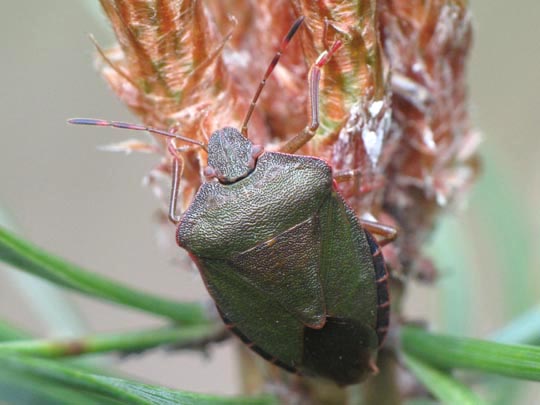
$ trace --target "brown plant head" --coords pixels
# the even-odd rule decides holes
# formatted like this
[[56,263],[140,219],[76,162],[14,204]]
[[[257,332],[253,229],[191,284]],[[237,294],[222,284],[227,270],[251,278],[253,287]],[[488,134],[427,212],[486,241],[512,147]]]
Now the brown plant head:
[[[406,272],[422,262],[420,249],[440,212],[467,189],[474,180],[478,165],[475,153],[478,137],[470,128],[467,111],[465,64],[471,41],[470,15],[465,1],[449,0],[309,1],[305,0],[247,1],[100,0],[110,20],[119,45],[101,53],[100,70],[114,91],[144,124],[162,129],[174,129],[186,136],[205,142],[214,130],[227,126],[239,127],[255,90],[282,37],[299,14],[306,17],[301,33],[290,44],[264,90],[249,126],[250,139],[270,149],[302,130],[307,122],[307,74],[312,62],[337,38],[345,44],[323,69],[320,94],[321,124],[317,136],[299,152],[318,156],[330,162],[336,171],[354,171],[362,174],[340,185],[340,191],[360,216],[374,216],[398,226],[401,232],[398,242],[387,255],[395,268],[403,267]],[[207,155],[199,148],[189,148],[184,154],[186,165],[181,185],[182,205],[186,206],[201,183]],[[156,138],[164,159],[148,179],[169,173],[170,160],[163,139]],[[159,187],[154,188],[163,196],[169,195]]]

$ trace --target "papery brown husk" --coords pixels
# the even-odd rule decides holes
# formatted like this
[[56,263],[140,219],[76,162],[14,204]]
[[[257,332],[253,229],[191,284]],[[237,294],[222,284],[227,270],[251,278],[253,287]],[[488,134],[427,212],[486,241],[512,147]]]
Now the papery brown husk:
[[[397,280],[392,288],[393,312],[398,314],[400,298],[409,277],[433,278],[433,270],[421,252],[439,216],[451,203],[461,199],[474,180],[478,171],[478,160],[475,154],[479,136],[470,128],[465,77],[465,66],[471,42],[471,19],[466,1],[457,0],[303,1],[299,0],[223,1],[100,0],[118,38],[118,46],[103,52],[99,64],[101,72],[115,93],[144,124],[162,129],[174,129],[186,136],[206,142],[212,131],[227,126],[240,127],[252,96],[283,36],[299,14],[306,17],[304,26],[291,42],[264,90],[249,126],[249,138],[271,150],[301,131],[308,121],[307,75],[310,66],[324,49],[337,38],[345,43],[323,70],[320,93],[321,125],[315,138],[298,152],[326,159],[337,170],[360,170],[361,176],[339,185],[341,193],[360,216],[396,226],[400,232],[398,240],[384,249],[385,258]],[[206,163],[206,155],[201,149],[194,148],[183,153],[186,163],[181,185],[182,206],[186,207],[203,180],[202,171]],[[152,181],[159,174],[170,174],[170,160],[163,138],[154,139],[162,151],[162,161],[149,177]],[[322,397],[315,387],[294,382],[295,398]],[[167,184],[156,183],[156,193],[167,201]],[[334,403],[340,403],[350,392],[336,390]],[[260,378],[258,383],[248,388],[250,392],[261,389]],[[274,379],[282,379],[282,373],[269,372]],[[325,20],[329,23],[324,38]],[[248,366],[251,373],[258,367]]]

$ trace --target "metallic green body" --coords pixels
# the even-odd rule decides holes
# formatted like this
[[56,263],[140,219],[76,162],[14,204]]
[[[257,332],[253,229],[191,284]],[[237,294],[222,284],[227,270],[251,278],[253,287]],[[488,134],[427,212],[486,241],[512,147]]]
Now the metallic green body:
[[342,385],[358,382],[367,375],[379,344],[376,332],[378,302],[375,270],[371,251],[366,236],[355,215],[335,189],[331,169],[323,160],[311,157],[267,152],[258,157],[253,169],[246,171],[245,177],[230,184],[211,182],[203,184],[178,225],[176,242],[189,252],[197,264],[208,289],[222,315],[245,341],[253,342],[258,352],[285,368],[305,375],[326,377]]

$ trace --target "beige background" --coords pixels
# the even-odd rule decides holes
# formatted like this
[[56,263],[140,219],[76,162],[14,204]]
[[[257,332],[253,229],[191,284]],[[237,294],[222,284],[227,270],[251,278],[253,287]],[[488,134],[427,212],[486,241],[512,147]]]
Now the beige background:
[[[156,157],[147,155],[127,156],[96,151],[96,146],[123,139],[118,132],[103,130],[88,131],[65,125],[66,118],[78,116],[135,120],[115,98],[93,68],[93,49],[86,35],[91,32],[105,45],[110,37],[104,17],[92,12],[88,2],[49,0],[45,1],[4,2],[0,16],[0,112],[3,125],[0,137],[0,203],[20,233],[44,248],[97,272],[171,298],[192,299],[205,296],[199,277],[186,261],[173,261],[175,253],[157,248],[153,214],[159,205],[147,188],[141,187],[141,178],[157,162]],[[540,1],[527,0],[511,3],[504,0],[474,1],[476,39],[470,66],[473,121],[485,134],[485,149],[493,160],[486,161],[486,171],[496,170],[500,177],[500,188],[513,197],[517,213],[530,220],[524,227],[531,247],[526,249],[528,270],[538,269],[540,181],[540,50],[539,31]],[[155,353],[142,358],[133,356],[122,362],[122,368],[130,374],[150,382],[202,392],[231,393],[236,391],[233,352],[228,344],[211,350],[212,362],[197,354]],[[493,309],[493,305],[504,299],[500,291],[506,277],[492,271],[491,252],[500,249],[513,249],[513,235],[491,240],[489,233],[475,234],[477,219],[470,212],[459,216],[458,228],[470,229],[476,252],[471,268],[486,268],[486,272],[473,274],[475,297],[469,335],[483,336],[503,325],[510,315]],[[126,330],[159,324],[159,320],[90,299],[76,297],[72,299],[87,324],[76,326],[97,332]],[[36,296],[35,287],[18,288],[12,279],[0,273],[0,315],[41,335],[52,333],[39,311],[32,307],[24,293]],[[415,318],[429,318],[440,324],[438,288],[417,287],[409,294],[408,313]],[[482,201],[474,197],[471,206],[482,207]],[[532,294],[539,293],[531,280]],[[459,262],[446,264],[450,270]],[[495,223],[502,219],[487,217]]]

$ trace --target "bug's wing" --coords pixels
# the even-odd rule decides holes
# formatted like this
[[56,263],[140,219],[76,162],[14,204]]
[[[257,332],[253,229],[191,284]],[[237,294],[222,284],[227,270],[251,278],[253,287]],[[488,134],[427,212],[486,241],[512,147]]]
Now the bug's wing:
[[320,214],[322,247],[321,262],[321,279],[325,294],[327,312],[329,316],[345,319],[353,319],[374,329],[376,324],[377,302],[377,289],[375,279],[375,270],[371,250],[364,231],[359,224],[352,209],[348,207],[342,198],[337,192],[333,192],[332,197],[321,207]]
[[236,329],[266,353],[270,354],[288,366],[293,368],[302,362],[303,338],[304,325],[295,318],[291,313],[287,311],[272,297],[263,291],[254,287],[236,272],[234,268],[226,261],[202,259],[197,259],[198,265],[209,292],[215,301],[217,306]]
[[326,311],[320,277],[320,259],[321,245],[318,216],[313,216],[271,239],[233,257],[231,263],[238,274],[253,288],[261,291],[281,305],[282,309],[291,313],[301,322],[305,325],[312,328],[321,328],[326,320]]

